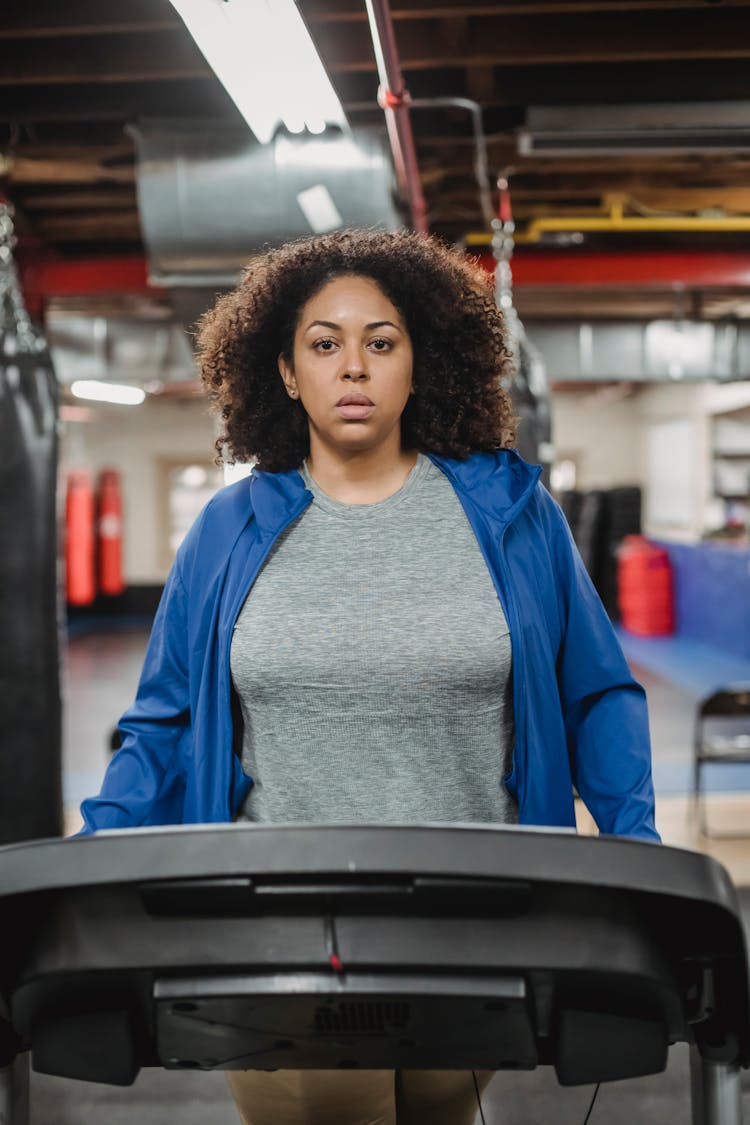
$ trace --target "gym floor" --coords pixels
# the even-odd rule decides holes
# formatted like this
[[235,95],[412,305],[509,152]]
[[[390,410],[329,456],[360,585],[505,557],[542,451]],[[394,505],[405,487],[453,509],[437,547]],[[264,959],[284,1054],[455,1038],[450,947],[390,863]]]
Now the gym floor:
[[[674,641],[669,646],[623,640],[636,677],[645,685],[649,700],[657,806],[657,826],[666,844],[707,852],[727,867],[738,888],[750,933],[750,765],[708,779],[708,822],[735,836],[727,839],[708,839],[700,834],[690,794],[693,716],[701,682],[710,688],[722,662],[716,654]],[[134,623],[118,630],[85,629],[70,637],[63,669],[65,719],[63,757],[66,832],[79,827],[78,802],[96,791],[110,754],[109,738],[117,718],[133,697],[148,634],[144,626]],[[31,1085],[32,1125],[172,1125],[177,1120],[183,1125],[238,1125],[238,1118],[221,1073],[143,1071],[132,1088],[120,1089],[33,1074]],[[591,1088],[559,1088],[552,1070],[541,1068],[529,1073],[500,1073],[482,1097],[486,1125],[578,1125],[583,1122],[593,1093]],[[634,1122],[690,1121],[688,1049],[680,1044],[672,1048],[666,1073],[601,1087],[589,1125],[630,1125]],[[750,669],[736,663],[720,670],[731,674],[731,679],[750,679]],[[743,1110],[750,1122],[750,1076],[743,1084]],[[582,831],[593,830],[587,812],[581,808],[579,824]]]

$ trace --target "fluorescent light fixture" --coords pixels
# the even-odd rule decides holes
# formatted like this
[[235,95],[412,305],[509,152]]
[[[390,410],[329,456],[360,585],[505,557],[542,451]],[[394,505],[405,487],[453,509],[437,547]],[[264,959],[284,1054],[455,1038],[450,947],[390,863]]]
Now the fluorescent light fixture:
[[347,128],[344,113],[298,10],[293,0],[171,0],[174,6],[203,54],[259,141],[267,144],[281,122],[290,132],[299,133],[306,129],[319,134],[328,123]]
[[617,155],[644,152],[654,155],[659,153],[740,152],[750,150],[750,104],[738,102],[624,104],[596,106],[548,106],[527,108],[525,126],[517,132],[517,148],[520,155],[549,156]]
[[131,385],[112,383],[94,380],[76,380],[70,386],[71,393],[76,397],[83,399],[125,405],[137,405],[142,403],[146,396],[145,391],[139,387]]

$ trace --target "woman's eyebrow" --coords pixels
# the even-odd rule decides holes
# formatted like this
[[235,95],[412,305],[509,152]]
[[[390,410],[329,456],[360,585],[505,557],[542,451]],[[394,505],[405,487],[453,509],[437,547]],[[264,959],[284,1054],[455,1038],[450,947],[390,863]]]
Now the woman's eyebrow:
[[[400,332],[404,330],[397,324],[388,320],[381,320],[365,325],[365,330],[370,331],[385,326],[390,326]],[[320,326],[328,328],[334,331],[341,331],[341,325],[325,320],[315,320],[308,325],[305,331],[309,331],[312,327]]]

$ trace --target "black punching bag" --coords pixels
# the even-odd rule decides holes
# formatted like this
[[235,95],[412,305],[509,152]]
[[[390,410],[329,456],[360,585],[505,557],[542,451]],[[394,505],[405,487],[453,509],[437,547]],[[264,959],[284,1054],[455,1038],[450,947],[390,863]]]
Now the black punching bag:
[[0,202],[0,844],[62,834],[61,759],[61,705],[60,700],[56,504],[58,394],[55,377],[44,341],[31,324],[23,306],[12,258],[12,225],[8,208]]

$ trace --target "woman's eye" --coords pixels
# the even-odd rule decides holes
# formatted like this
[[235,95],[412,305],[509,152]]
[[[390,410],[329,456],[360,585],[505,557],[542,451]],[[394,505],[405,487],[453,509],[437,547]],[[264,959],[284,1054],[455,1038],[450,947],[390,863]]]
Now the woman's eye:
[[377,351],[387,351],[392,345],[392,341],[386,338],[377,338],[371,341],[371,346]]
[[326,353],[331,351],[335,347],[335,342],[330,339],[324,339],[317,341],[313,345],[315,349]]

